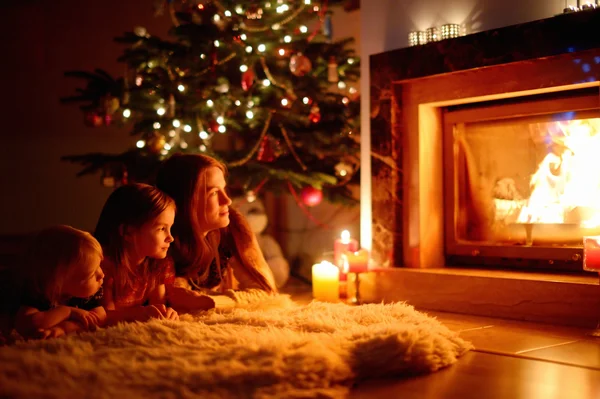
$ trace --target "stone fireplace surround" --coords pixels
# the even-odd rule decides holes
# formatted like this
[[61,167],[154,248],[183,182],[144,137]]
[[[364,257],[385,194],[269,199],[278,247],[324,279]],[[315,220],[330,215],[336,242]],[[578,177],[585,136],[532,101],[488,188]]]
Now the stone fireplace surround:
[[419,308],[593,327],[600,316],[600,289],[596,275],[566,275],[543,273],[513,272],[484,269],[462,269],[445,267],[444,238],[442,132],[442,107],[590,87],[600,87],[600,10],[560,15],[546,19],[419,46],[385,52],[370,57],[373,225],[373,257],[378,264],[388,267],[364,277],[362,293],[366,301],[405,300]]

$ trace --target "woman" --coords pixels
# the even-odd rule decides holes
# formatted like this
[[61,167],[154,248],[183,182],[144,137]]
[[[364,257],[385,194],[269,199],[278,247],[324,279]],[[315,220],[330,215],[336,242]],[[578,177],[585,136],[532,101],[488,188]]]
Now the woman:
[[173,307],[185,310],[201,309],[232,304],[233,300],[226,295],[208,297],[203,294],[224,293],[231,289],[239,290],[257,289],[270,293],[276,292],[273,276],[261,252],[255,237],[247,223],[239,213],[230,207],[231,201],[226,192],[226,167],[216,159],[202,155],[183,155],[177,154],[168,159],[161,167],[157,176],[157,187],[174,199],[178,210],[172,230],[175,239],[169,252],[175,262],[176,276],[175,284],[168,289],[169,302]]

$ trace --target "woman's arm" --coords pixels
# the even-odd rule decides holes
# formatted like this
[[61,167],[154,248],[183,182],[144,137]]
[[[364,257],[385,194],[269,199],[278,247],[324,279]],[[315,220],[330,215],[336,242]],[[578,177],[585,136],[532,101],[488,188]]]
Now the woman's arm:
[[18,311],[15,322],[15,328],[20,334],[28,336],[40,330],[49,329],[66,320],[71,316],[71,308],[66,306],[59,306],[47,311],[40,311],[34,307],[22,306]]
[[186,278],[180,277],[176,277],[174,283],[166,285],[166,295],[169,305],[179,312],[187,312],[197,310],[207,310],[215,308],[215,301],[212,296],[205,295],[200,292],[191,290],[191,288]]

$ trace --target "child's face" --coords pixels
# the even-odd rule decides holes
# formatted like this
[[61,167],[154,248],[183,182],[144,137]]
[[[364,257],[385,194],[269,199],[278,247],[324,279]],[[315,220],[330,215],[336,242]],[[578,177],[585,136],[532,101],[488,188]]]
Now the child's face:
[[210,167],[206,173],[206,208],[197,210],[199,213],[198,218],[202,232],[206,232],[228,226],[229,222],[229,207],[232,202],[225,191],[226,183],[223,173],[218,167]]
[[71,297],[86,298],[91,296],[99,290],[103,282],[104,274],[100,266],[101,260],[100,255],[95,255],[89,262],[78,270],[72,273],[65,281],[63,287],[63,293],[67,296]]
[[174,240],[171,234],[171,228],[174,222],[175,215],[175,211],[173,207],[168,207],[154,219],[146,223],[139,228],[132,230],[133,240],[137,256],[141,258],[149,257],[157,259],[163,259],[166,257],[170,244]]

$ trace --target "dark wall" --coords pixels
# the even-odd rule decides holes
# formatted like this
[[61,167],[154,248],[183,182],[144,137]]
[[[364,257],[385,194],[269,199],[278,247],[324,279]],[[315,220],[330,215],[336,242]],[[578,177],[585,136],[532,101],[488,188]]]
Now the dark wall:
[[122,74],[124,65],[116,61],[123,47],[111,39],[138,25],[145,26],[151,34],[165,35],[170,24],[167,16],[154,17],[153,0],[105,0],[99,1],[59,0],[31,1],[0,1],[0,72],[2,87],[0,102],[0,234],[27,232],[58,223],[63,223],[89,230],[93,229],[102,206],[111,189],[101,186],[99,176],[76,178],[77,166],[60,161],[62,155],[99,151],[121,152],[134,141],[126,132],[113,127],[88,128],[83,125],[83,115],[76,105],[60,105],[59,98],[73,93],[80,82],[62,77],[65,70],[102,68],[113,74]]

